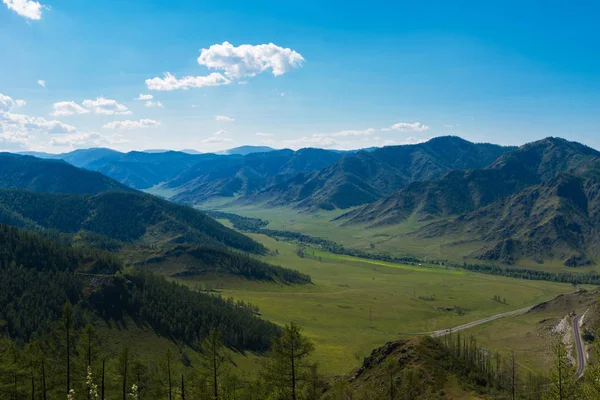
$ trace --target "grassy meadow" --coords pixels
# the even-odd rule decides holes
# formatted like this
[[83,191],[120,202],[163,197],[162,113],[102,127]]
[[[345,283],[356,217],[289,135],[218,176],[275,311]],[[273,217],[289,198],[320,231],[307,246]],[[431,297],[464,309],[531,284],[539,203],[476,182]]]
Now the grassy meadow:
[[[264,318],[279,324],[295,321],[303,327],[306,335],[314,341],[316,346],[315,358],[327,374],[345,373],[360,365],[362,358],[387,341],[455,326],[550,299],[558,294],[572,291],[571,285],[537,281],[526,281],[429,266],[408,266],[331,254],[310,248],[306,249],[302,258],[298,253],[298,244],[277,240],[261,235],[251,235],[269,248],[270,252],[263,260],[309,274],[313,280],[313,285],[288,286],[270,283],[261,283],[232,277],[188,278],[177,280],[193,287],[208,285],[219,290],[220,295],[250,302],[258,306]],[[493,300],[494,294],[506,299],[507,305]]]
[[[302,210],[284,206],[272,207],[258,204],[246,206],[233,205],[230,199],[216,199],[198,206],[201,209],[212,209],[236,214],[247,217],[258,218],[269,221],[268,229],[291,231],[332,240],[346,247],[374,253],[416,257],[421,259],[442,260],[450,260],[456,262],[481,262],[468,256],[485,243],[466,242],[466,238],[456,236],[426,239],[413,237],[408,234],[433,221],[422,222],[412,217],[398,224],[373,228],[366,225],[342,225],[334,219],[352,210],[312,211]],[[519,259],[513,268],[526,268],[556,272],[573,272],[572,268],[567,267],[559,260],[547,260],[542,264],[526,259]],[[577,267],[577,272],[584,272],[592,270],[600,270],[597,266]]]

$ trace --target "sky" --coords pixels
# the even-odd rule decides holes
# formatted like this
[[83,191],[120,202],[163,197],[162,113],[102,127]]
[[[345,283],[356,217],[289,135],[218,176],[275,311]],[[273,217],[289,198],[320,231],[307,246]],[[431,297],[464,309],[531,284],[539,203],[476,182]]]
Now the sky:
[[458,135],[470,141],[517,145],[555,135],[600,149],[600,31],[596,28],[600,7],[590,2],[524,1],[356,1],[178,0],[0,0],[0,150],[62,152],[79,148],[108,147],[123,151],[151,149],[194,149],[205,153],[245,145],[266,145],[277,148],[315,147],[345,149],[418,143],[440,135]]

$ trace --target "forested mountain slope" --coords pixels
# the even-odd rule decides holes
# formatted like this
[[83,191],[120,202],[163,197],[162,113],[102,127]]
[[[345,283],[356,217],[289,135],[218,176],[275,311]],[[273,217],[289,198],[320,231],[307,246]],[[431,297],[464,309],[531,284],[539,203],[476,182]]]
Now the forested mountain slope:
[[9,189],[23,189],[41,192],[95,194],[110,190],[132,191],[130,188],[111,179],[100,173],[77,168],[61,160],[46,160],[30,156],[25,156],[6,153],[0,153],[0,188]]
[[164,243],[190,243],[218,244],[249,252],[263,252],[263,247],[248,237],[226,227],[202,213],[192,208],[175,204],[146,194],[127,192],[106,192],[95,195],[40,193],[21,190],[0,190],[0,222],[31,229],[43,228],[68,233],[87,231],[125,242]]
[[488,144],[475,144],[456,137],[439,137],[424,143],[415,145],[391,146],[347,155],[334,164],[317,172],[296,176],[288,181],[270,187],[245,201],[250,203],[256,201],[266,201],[272,204],[287,204],[292,203],[300,207],[312,207],[328,209],[337,208],[346,208],[375,201],[413,182],[424,181],[437,178],[450,171],[485,167],[511,148]]

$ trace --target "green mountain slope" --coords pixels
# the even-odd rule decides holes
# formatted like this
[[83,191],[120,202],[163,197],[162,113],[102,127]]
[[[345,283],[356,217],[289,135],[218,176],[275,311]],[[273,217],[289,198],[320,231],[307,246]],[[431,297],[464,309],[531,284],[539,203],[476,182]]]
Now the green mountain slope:
[[586,264],[600,255],[593,245],[598,240],[600,204],[598,197],[598,183],[600,179],[600,152],[577,143],[555,138],[549,138],[520,147],[502,156],[487,168],[469,171],[454,171],[437,180],[414,183],[388,197],[346,214],[339,219],[346,224],[367,224],[372,227],[399,223],[412,216],[422,221],[437,220],[410,235],[422,238],[452,237],[461,238],[461,244],[472,243],[474,247],[471,257],[511,263],[524,256],[541,262],[545,259],[559,259],[569,266]]
[[312,207],[328,209],[339,208],[347,208],[375,201],[413,182],[430,180],[441,176],[449,171],[486,167],[510,148],[487,144],[475,144],[456,137],[439,137],[422,144],[414,145],[386,147],[367,152],[363,151],[343,157],[336,163],[315,173],[296,176],[291,180],[270,187],[245,201],[267,201],[271,204],[286,204],[293,203],[300,207]]
[[255,193],[265,188],[291,178],[300,173],[308,173],[322,169],[334,163],[342,157],[343,153],[319,149],[312,149],[308,148],[296,151],[288,150],[281,150],[264,153],[256,153],[243,156],[222,156],[218,159],[207,159],[198,163],[162,186],[179,191],[171,200],[195,205],[212,197],[231,197],[237,194],[242,195],[247,195]]
[[110,190],[116,190],[131,191],[131,189],[99,173],[78,168],[59,160],[46,160],[29,156],[24,156],[6,153],[0,153],[0,188],[9,189],[18,188],[40,192],[94,194]]
[[248,237],[226,227],[202,213],[189,207],[179,205],[145,194],[129,192],[106,192],[94,195],[40,193],[20,190],[0,190],[0,222],[33,229],[37,228],[52,229],[67,233],[76,233],[82,231],[88,231],[121,241],[154,244],[162,243],[166,244],[187,243],[218,244],[249,252],[263,252],[263,247]]

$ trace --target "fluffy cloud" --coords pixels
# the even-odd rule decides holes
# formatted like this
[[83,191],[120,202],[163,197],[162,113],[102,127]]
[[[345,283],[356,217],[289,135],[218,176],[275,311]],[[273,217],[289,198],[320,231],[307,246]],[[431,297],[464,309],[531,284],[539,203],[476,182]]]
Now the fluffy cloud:
[[114,121],[106,124],[104,126],[105,129],[132,129],[149,128],[156,127],[160,126],[160,122],[155,120],[147,119],[142,119],[135,121],[137,120]]
[[418,122],[412,123],[399,123],[395,124],[388,128],[383,128],[382,131],[389,131],[410,132],[423,132],[429,130],[429,126],[422,124]]
[[222,44],[216,44],[211,46],[207,49],[202,49],[201,54],[198,59],[198,63],[212,69],[224,71],[225,76],[234,79],[239,79],[249,77],[253,77],[265,71],[271,70],[274,76],[280,76],[293,69],[302,66],[304,59],[301,54],[288,48],[279,47],[272,43],[257,45],[242,45],[235,47],[227,41]]
[[275,142],[275,140],[271,139],[266,139],[262,141],[262,144],[269,146],[269,145],[273,145]]
[[214,118],[218,121],[232,122],[236,120],[234,118],[222,115],[218,115]]
[[214,136],[221,136],[226,134],[226,131],[224,130],[219,130],[212,135]]
[[46,86],[46,82],[43,80],[39,80],[37,81],[38,85],[39,85],[45,88]]
[[40,20],[42,16],[42,10],[47,7],[43,5],[36,1],[28,0],[2,0],[5,5],[11,10],[24,17],[28,19],[35,20]]
[[95,132],[84,132],[58,136],[53,137],[50,142],[51,145],[56,146],[68,147],[72,148],[85,147],[109,145],[120,144],[129,142],[130,141],[119,135],[105,135]]
[[257,45],[241,45],[236,47],[228,42],[213,45],[206,49],[202,49],[197,62],[201,65],[221,72],[214,72],[206,76],[189,76],[179,79],[167,72],[163,78],[156,77],[145,81],[149,90],[185,90],[192,88],[226,85],[236,81],[240,83],[247,83],[241,79],[253,77],[263,72],[270,70],[274,76],[279,76],[302,66],[304,59],[300,53],[288,48],[283,48],[272,43]]
[[156,77],[145,81],[149,90],[167,91],[178,90],[187,90],[190,88],[198,88],[216,86],[231,84],[231,81],[219,73],[213,73],[207,76],[196,76],[198,77],[189,76],[178,79],[173,75],[167,72],[163,78]]
[[85,100],[82,102],[83,106],[87,108],[97,114],[106,115],[130,115],[131,113],[125,105],[120,104],[115,100],[107,99],[103,97],[99,97],[95,100]]
[[155,97],[153,95],[149,94],[141,94],[134,100],[140,100],[142,101],[151,100]]
[[53,108],[54,111],[49,115],[53,116],[68,116],[76,114],[86,114],[90,112],[89,110],[72,101],[66,101],[64,102],[60,102],[54,103]]
[[164,108],[163,104],[159,101],[150,101],[150,100],[145,102],[145,107],[152,108],[154,107],[159,108]]
[[0,123],[0,151],[19,151],[26,150],[31,136],[24,132],[8,132],[10,131],[3,132],[1,122]]
[[14,100],[10,97],[1,93],[0,94],[0,113],[5,112],[11,111],[15,108],[25,106],[26,104],[27,103],[23,100]]
[[8,131],[29,132],[38,131],[50,134],[64,134],[76,132],[76,128],[72,126],[56,120],[49,120],[39,117],[32,117],[22,114],[16,114],[9,112],[2,112],[0,115],[0,132]]
[[260,132],[258,132],[254,134],[257,136],[264,137],[271,137],[275,135],[272,134]]

